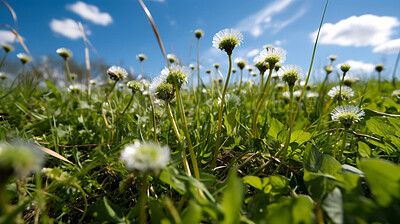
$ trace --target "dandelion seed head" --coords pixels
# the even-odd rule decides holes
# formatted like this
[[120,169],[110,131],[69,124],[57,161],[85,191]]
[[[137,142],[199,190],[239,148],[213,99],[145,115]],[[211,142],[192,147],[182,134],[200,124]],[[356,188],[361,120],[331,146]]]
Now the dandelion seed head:
[[2,48],[6,53],[10,52],[14,50],[13,46],[8,44],[2,44]]
[[131,81],[130,81],[126,84],[129,89],[131,89],[131,90],[133,94],[140,91],[141,92],[143,92],[144,88],[144,86],[141,82],[133,80]]
[[344,105],[346,106],[341,106],[337,107],[331,112],[332,120],[336,121],[340,123],[346,127],[350,127],[353,123],[359,122],[365,114],[363,110],[356,106],[348,105]]
[[275,64],[279,63],[283,63],[286,59],[286,51],[281,48],[277,48],[271,47],[272,48],[267,48],[261,51],[259,55],[259,60],[265,59],[263,60],[269,63],[270,67],[275,66]]
[[119,81],[125,79],[128,75],[127,71],[125,69],[118,66],[111,66],[107,71],[107,73],[109,76],[111,80]]
[[328,75],[333,72],[334,69],[333,66],[329,65],[326,65],[324,68],[325,71]]
[[333,62],[334,61],[337,59],[337,55],[330,55],[328,58]]
[[204,31],[200,29],[196,29],[194,32],[196,38],[200,39],[201,38],[204,36]]
[[242,33],[237,30],[233,29],[225,29],[218,32],[218,33],[214,35],[212,43],[213,43],[213,47],[224,51],[229,55],[231,55],[233,50],[236,46],[240,46],[241,42],[243,41],[243,37]]
[[384,70],[384,65],[383,64],[379,64],[375,66],[375,70],[378,72],[380,72]]
[[151,142],[142,142],[136,141],[132,144],[126,145],[123,150],[121,154],[120,159],[125,163],[127,170],[135,170],[144,173],[151,171],[156,171],[165,168],[170,160],[170,152],[168,146],[161,146],[155,143]]
[[341,90],[340,91],[340,86],[334,86],[328,93],[328,95],[332,98],[337,100],[340,97],[339,92],[340,92],[342,101],[343,100],[347,100],[353,97],[354,96],[354,92],[353,91],[350,87],[346,86],[342,86]]
[[234,62],[241,70],[243,70],[248,62],[247,61],[247,60],[241,57],[237,58],[234,60]]
[[23,65],[24,64],[25,64],[32,60],[31,56],[27,55],[29,54],[22,53],[18,53],[17,56]]
[[280,72],[283,73],[282,78],[282,80],[286,82],[288,85],[291,89],[299,78],[299,75],[302,71],[301,67],[296,65],[286,65],[281,68]]
[[167,59],[168,59],[170,63],[174,63],[178,61],[178,59],[176,55],[174,54],[167,54]]
[[72,55],[72,51],[66,48],[58,48],[56,51],[56,53],[60,56],[65,60],[68,60],[71,56],[72,58],[73,53]]
[[350,65],[345,63],[346,64],[342,64],[340,67],[341,71],[344,73],[348,72],[350,70],[351,66]]
[[188,78],[190,75],[190,71],[187,67],[175,64],[173,64],[168,67],[166,67],[161,71],[161,75],[166,82],[171,84],[180,89],[182,86],[188,82]]

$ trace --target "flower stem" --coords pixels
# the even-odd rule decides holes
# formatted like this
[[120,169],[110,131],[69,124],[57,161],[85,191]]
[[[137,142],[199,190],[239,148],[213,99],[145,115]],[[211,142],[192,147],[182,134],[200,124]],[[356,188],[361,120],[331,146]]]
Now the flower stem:
[[210,166],[212,167],[210,168],[214,168],[216,164],[219,152],[220,144],[220,138],[222,126],[223,109],[225,101],[225,96],[231,74],[232,66],[232,55],[230,54],[228,54],[229,61],[229,65],[227,78],[225,84],[221,97],[221,100],[219,112],[219,119],[217,133],[216,145],[214,154],[213,159]]
[[134,92],[132,92],[129,103],[127,105],[123,112],[121,113],[120,118],[121,120],[127,110],[129,108],[133,101],[134,97]]
[[340,150],[337,158],[340,163],[340,161],[344,151],[347,138],[347,134],[349,129],[350,128],[346,126],[344,129],[343,137],[342,142],[341,150]]
[[346,72],[344,72],[343,75],[342,79],[339,86],[339,92],[338,105],[341,106],[342,104],[342,96],[341,92],[344,81],[344,78],[346,74]]
[[242,83],[243,69],[241,69],[240,80],[239,85],[238,94],[240,94]]
[[261,90],[263,89],[264,81],[264,72],[259,74],[261,75],[260,87],[260,91]]
[[75,87],[70,71],[69,67],[68,62],[69,61],[65,60],[65,64],[66,70],[72,86],[74,90],[75,95],[77,100],[80,111],[80,114],[82,119],[82,123],[85,129],[87,129],[86,126],[84,117],[82,108],[79,96],[77,92],[76,90],[75,92]]
[[142,181],[140,189],[140,205],[139,203],[140,209],[140,223],[142,224],[146,224],[147,222],[146,204],[147,202],[147,185],[148,183],[147,178],[148,174],[146,173],[145,173],[142,178]]
[[381,92],[381,72],[378,72],[378,91]]
[[2,58],[2,59],[0,63],[0,69],[2,67],[6,57],[8,53],[7,51]]
[[274,65],[270,65],[270,68],[268,77],[266,83],[263,88],[261,95],[258,98],[255,111],[254,112],[252,128],[253,136],[255,137],[259,137],[258,134],[257,123],[257,119],[259,111],[261,108],[264,102],[266,97],[268,94],[270,84]]
[[185,135],[189,150],[190,155],[192,162],[193,167],[196,179],[200,179],[199,169],[198,166],[196,156],[194,151],[193,146],[191,142],[190,135],[188,129],[186,118],[185,114],[182,100],[179,88],[176,88],[176,95],[178,106],[179,111],[181,116],[183,126],[183,130]]
[[283,148],[276,153],[275,157],[279,157],[282,156],[281,161],[286,157],[287,152],[290,142],[291,135],[294,121],[293,118],[293,93],[294,89],[292,85],[291,87],[289,87],[290,96],[289,109],[288,114],[289,112],[289,125],[288,134]]
[[[181,142],[182,140],[181,135],[180,135],[174,118],[172,112],[169,101],[168,103],[167,101],[167,111],[171,121],[174,132],[177,138],[178,142]],[[186,150],[184,148],[182,151],[182,157],[183,163],[186,173],[190,176],[192,176],[188,162],[186,154]]]
[[115,88],[117,81],[115,81],[112,85],[111,89],[107,94],[105,97],[105,98],[101,105],[102,115],[103,118],[106,126],[107,128],[111,128],[110,127],[107,120],[104,110],[104,102],[106,102],[106,101],[113,90]]

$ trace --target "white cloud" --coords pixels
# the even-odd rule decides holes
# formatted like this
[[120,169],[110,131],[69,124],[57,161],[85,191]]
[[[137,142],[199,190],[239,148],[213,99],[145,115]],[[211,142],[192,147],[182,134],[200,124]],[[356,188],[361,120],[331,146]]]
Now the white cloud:
[[5,30],[0,30],[0,44],[9,44],[13,42],[15,37],[15,36],[11,31]]
[[[273,18],[274,15],[278,14],[288,7],[294,0],[278,0],[268,5],[259,11],[245,18],[238,23],[236,27],[239,30],[243,32],[250,32],[251,36],[257,37],[261,35],[264,31],[266,29],[272,26]],[[285,26],[294,21],[286,21],[289,22]],[[284,21],[280,23],[285,24]]]
[[52,19],[50,23],[50,28],[51,28],[53,32],[60,34],[70,39],[77,39],[81,37],[82,37],[82,35],[77,22],[71,19],[68,18],[63,20]]
[[246,57],[250,58],[255,56],[261,51],[258,49],[252,49],[254,50],[250,50],[247,54]]
[[390,40],[390,41],[383,43],[375,47],[373,50],[374,53],[384,53],[389,54],[398,53],[400,50],[400,38],[398,39]]
[[[329,23],[323,24],[320,35],[319,43],[324,44],[330,44],[342,46],[376,46],[388,41],[394,32],[396,27],[400,26],[400,23],[396,17],[380,16],[366,14],[358,17],[354,16],[341,20],[335,24]],[[313,42],[314,41],[317,33],[316,31],[309,35]]]
[[[368,73],[372,73],[375,69],[375,65],[370,63],[366,63],[362,61],[349,60],[345,62],[344,63],[344,64],[348,64],[351,66],[350,71],[351,72],[357,72]],[[341,63],[340,65],[337,65],[337,69],[340,70]]]
[[99,8],[93,5],[87,4],[83,2],[79,1],[73,4],[67,5],[67,9],[77,14],[83,18],[88,20],[96,24],[105,26],[109,25],[113,20],[109,13],[104,12],[100,12]]

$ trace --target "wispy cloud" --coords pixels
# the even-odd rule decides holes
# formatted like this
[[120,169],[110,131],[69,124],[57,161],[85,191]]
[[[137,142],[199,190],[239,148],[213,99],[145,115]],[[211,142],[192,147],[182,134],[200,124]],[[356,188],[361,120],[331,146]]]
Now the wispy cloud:
[[291,3],[296,0],[278,0],[268,5],[259,11],[245,18],[239,22],[236,26],[237,29],[243,32],[249,32],[252,36],[257,37],[261,35],[267,28],[272,27],[281,29],[293,22],[298,18],[305,13],[305,9],[301,10],[288,20],[279,22],[273,22],[273,17],[280,13],[288,7]]
[[15,36],[11,31],[5,30],[0,30],[0,44],[9,44],[14,41]]
[[249,51],[246,55],[246,57],[251,58],[257,55],[260,51],[259,49],[253,49]]
[[390,40],[390,41],[383,43],[379,45],[374,48],[373,47],[373,52],[376,53],[384,53],[389,54],[398,53],[400,50],[400,38],[398,39]]
[[[350,60],[348,60],[343,63],[348,64],[352,67],[351,68],[350,71],[354,73],[354,72],[371,73],[375,70],[375,65],[370,63],[366,63],[362,61]],[[341,64],[339,64],[336,66],[339,71],[340,69]]]
[[112,23],[113,21],[112,17],[108,13],[104,12],[100,12],[99,8],[96,6],[92,5],[79,1],[73,4],[67,5],[67,9],[77,14],[82,17],[82,18],[90,21],[96,24],[106,26]]
[[51,20],[50,25],[51,30],[56,33],[66,37],[70,39],[77,39],[81,37],[82,37],[81,31],[79,29],[77,22],[71,19],[68,18],[63,20],[53,19]]
[[[400,26],[400,23],[396,17],[382,16],[378,16],[369,14],[358,16],[354,16],[341,20],[334,24],[330,23],[326,23],[322,26],[321,30],[319,44],[329,44],[343,46],[353,46],[357,47],[364,46],[376,46],[384,43],[390,40],[390,36],[394,33],[396,27]],[[310,34],[310,37],[314,42],[317,31]]]

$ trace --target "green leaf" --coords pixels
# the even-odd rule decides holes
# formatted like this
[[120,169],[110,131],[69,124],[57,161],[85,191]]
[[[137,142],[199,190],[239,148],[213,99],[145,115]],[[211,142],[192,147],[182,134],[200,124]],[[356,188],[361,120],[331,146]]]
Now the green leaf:
[[270,125],[269,132],[268,130],[268,135],[272,136],[275,140],[276,139],[278,138],[278,134],[280,133],[284,126],[280,121],[274,118],[272,118]]
[[244,184],[248,184],[253,187],[260,190],[265,186],[262,182],[261,178],[254,176],[246,176],[242,178]]
[[230,224],[239,223],[240,218],[239,214],[242,206],[243,194],[243,188],[242,181],[236,176],[237,170],[238,169],[232,168],[230,172],[229,177],[227,183],[226,189],[224,190],[222,202],[221,201],[222,208],[224,215],[223,224]]
[[365,157],[367,158],[371,157],[372,153],[372,152],[371,148],[365,143],[360,141],[358,143],[358,152],[361,157]]
[[342,194],[339,188],[335,187],[331,192],[327,194],[327,196],[323,202],[322,206],[324,210],[332,221],[337,224],[342,224],[343,222],[344,215]]
[[400,167],[390,162],[385,160],[375,159],[368,159],[360,162],[359,167],[364,173],[366,177],[367,182],[371,189],[371,192],[376,196],[376,200],[380,205],[385,207],[390,205],[394,199],[400,199]]
[[169,184],[175,190],[182,195],[186,193],[186,191],[185,184],[180,180],[176,177],[176,172],[177,172],[174,168],[168,167],[169,168],[165,169],[160,173],[159,178],[159,179],[165,183]]
[[183,224],[188,223],[200,223],[202,218],[202,208],[197,204],[193,201],[191,201],[189,205],[182,213],[182,222]]
[[264,178],[263,177],[264,186],[265,184],[264,193],[269,194],[285,194],[289,192],[290,190],[289,183],[289,179],[283,176],[272,176]]
[[385,125],[383,120],[374,117],[366,121],[366,125],[370,131],[380,136],[382,136],[384,137],[388,135],[392,135],[395,134],[395,130],[392,126],[388,125]]
[[305,132],[301,130],[298,130],[294,131],[291,135],[290,143],[295,142],[299,144],[299,145],[307,141],[311,138],[311,134],[307,132]]
[[57,99],[57,101],[61,101],[61,96],[58,90],[52,82],[48,80],[44,81],[46,82],[46,84],[48,87],[50,89]]
[[300,195],[295,198],[282,198],[276,203],[271,204],[267,206],[267,212],[266,223],[277,224],[285,223],[298,224],[311,224],[313,221],[313,211],[314,207],[312,199],[308,196],[304,195]]

